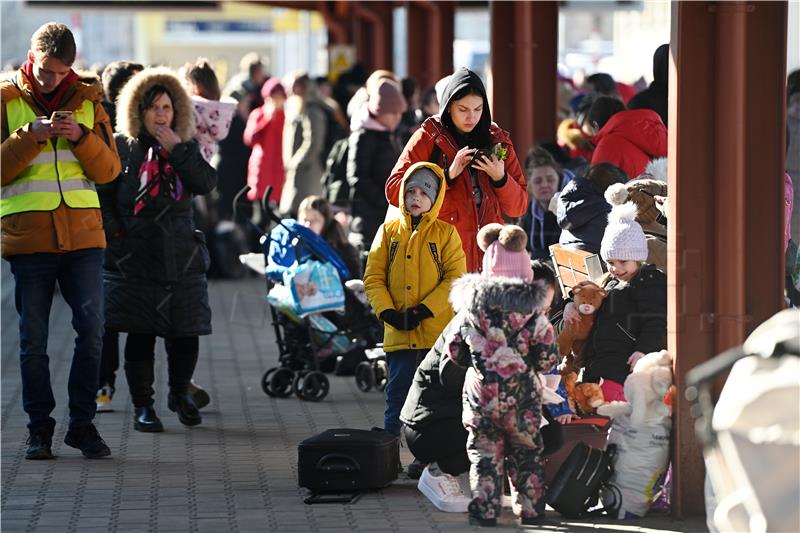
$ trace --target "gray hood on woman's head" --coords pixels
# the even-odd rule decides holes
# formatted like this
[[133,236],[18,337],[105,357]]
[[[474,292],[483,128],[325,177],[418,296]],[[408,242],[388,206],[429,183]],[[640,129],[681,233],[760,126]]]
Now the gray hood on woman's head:
[[520,279],[499,277],[488,278],[480,274],[471,273],[464,275],[453,283],[450,294],[450,303],[456,313],[464,311],[472,321],[477,321],[481,311],[494,307],[500,307],[508,312],[517,312],[523,314],[531,314],[538,310],[544,301],[546,294],[542,284],[538,282],[529,283]]

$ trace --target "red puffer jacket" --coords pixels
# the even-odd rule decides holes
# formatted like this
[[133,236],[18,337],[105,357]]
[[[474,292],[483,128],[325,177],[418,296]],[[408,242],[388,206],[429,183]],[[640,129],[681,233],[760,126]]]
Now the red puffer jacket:
[[596,147],[592,156],[591,165],[605,162],[613,164],[623,169],[630,179],[638,177],[645,169],[647,165],[652,159],[667,156],[667,130],[658,114],[654,111],[647,109],[621,111],[613,116],[592,140]]
[[[508,133],[492,123],[490,127],[491,144],[501,143],[508,150],[505,165],[506,178],[496,185],[484,172],[475,170],[482,193],[482,201],[479,211],[475,203],[468,168],[457,176],[450,176],[444,201],[438,218],[454,225],[458,231],[466,257],[467,272],[478,272],[481,268],[483,254],[477,244],[477,233],[481,227],[492,222],[504,223],[503,215],[512,218],[523,216],[528,206],[528,197],[525,177]],[[391,204],[397,207],[402,177],[409,166],[420,161],[429,161],[435,145],[440,151],[434,162],[445,168],[451,164],[458,150],[456,142],[440,121],[438,115],[427,119],[419,129],[414,132],[396,163],[386,184],[386,197]]]

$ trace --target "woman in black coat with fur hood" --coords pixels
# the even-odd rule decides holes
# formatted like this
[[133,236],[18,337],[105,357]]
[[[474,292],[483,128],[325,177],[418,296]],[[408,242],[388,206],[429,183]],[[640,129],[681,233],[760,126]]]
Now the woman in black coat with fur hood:
[[122,171],[118,179],[99,190],[108,245],[105,256],[104,273],[106,328],[128,333],[125,351],[125,371],[135,409],[134,429],[147,432],[163,431],[163,427],[153,408],[154,348],[156,337],[164,337],[169,366],[169,386],[168,405],[183,424],[190,426],[202,422],[198,410],[187,390],[198,358],[199,336],[211,334],[211,312],[208,300],[206,274],[210,262],[203,234],[195,228],[192,210],[192,196],[210,192],[216,184],[216,172],[202,157],[198,145],[192,138],[194,131],[191,101],[174,72],[165,68],[150,68],[136,74],[125,86],[118,99],[116,144],[120,155]]

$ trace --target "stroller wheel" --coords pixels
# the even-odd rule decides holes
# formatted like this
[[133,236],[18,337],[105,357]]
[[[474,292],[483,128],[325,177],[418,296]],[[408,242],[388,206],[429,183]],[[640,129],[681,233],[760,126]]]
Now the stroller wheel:
[[362,361],[357,366],[355,372],[355,378],[357,386],[362,392],[368,392],[373,388],[375,381],[375,377],[372,363],[367,361]]
[[322,372],[316,371],[311,371],[302,378],[302,388],[301,399],[308,401],[320,401],[329,393],[329,380]]
[[377,390],[382,391],[384,390],[387,384],[388,380],[388,368],[385,359],[379,359],[374,363],[375,379],[375,386]]
[[263,376],[261,382],[261,386],[264,393],[271,397],[275,397],[277,396],[272,389],[271,384],[271,378],[280,367],[275,367],[268,369]]
[[292,394],[292,386],[295,375],[294,371],[285,367],[277,369],[270,379],[270,388],[276,397],[285,398]]

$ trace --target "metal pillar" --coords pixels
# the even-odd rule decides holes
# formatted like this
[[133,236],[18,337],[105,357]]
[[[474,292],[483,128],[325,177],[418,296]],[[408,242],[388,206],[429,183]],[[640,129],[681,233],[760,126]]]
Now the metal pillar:
[[704,513],[704,466],[684,393],[686,371],[714,355],[741,342],[758,325],[783,307],[782,266],[782,198],[785,140],[784,123],[787,2],[673,2],[672,11],[669,121],[670,185],[669,239],[668,348],[675,357],[676,383],[680,392],[675,411],[673,470],[673,512],[679,517]]
[[556,96],[558,29],[558,2],[521,2],[491,1],[490,6],[491,44],[491,69],[489,87],[490,99],[493,117],[500,126],[510,131],[518,154],[523,158],[528,149],[536,142],[553,139],[556,126]]
[[453,72],[453,60],[454,22],[456,3],[452,2],[417,0],[405,2],[408,20],[407,27],[407,56],[408,60],[407,71],[409,77],[415,79],[421,88],[431,87],[442,77]]

